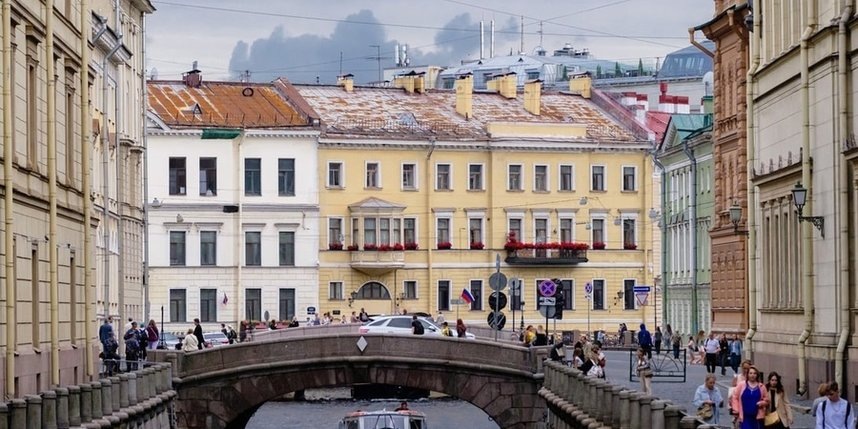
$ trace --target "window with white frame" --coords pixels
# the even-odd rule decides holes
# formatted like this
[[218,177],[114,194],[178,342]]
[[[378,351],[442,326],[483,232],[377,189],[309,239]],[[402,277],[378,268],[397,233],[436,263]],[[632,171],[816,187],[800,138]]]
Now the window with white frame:
[[416,218],[403,218],[403,230],[404,244],[417,244],[416,231]]
[[636,237],[635,239],[636,219],[623,219],[623,240],[624,248],[636,248]]
[[391,243],[397,243],[402,244],[402,219],[398,218],[391,218],[392,225],[391,230]]
[[436,233],[437,243],[436,243],[439,247],[443,244],[451,244],[451,219],[447,217],[440,217],[436,219]]
[[437,306],[439,311],[450,311],[451,292],[451,288],[452,288],[450,280],[438,280],[437,293],[437,300],[438,298]]
[[217,158],[213,157],[201,157],[199,160],[199,194],[202,196],[217,196]]
[[186,322],[187,318],[186,314],[187,308],[187,291],[184,289],[170,289],[169,295],[170,297],[170,322]]
[[591,167],[591,190],[596,191],[606,191],[605,174],[605,166],[595,165]]
[[539,217],[534,219],[534,238],[536,243],[548,243],[548,219],[543,217]]
[[365,167],[366,173],[365,188],[380,188],[380,164],[377,162],[367,162]]
[[378,244],[381,245],[391,245],[390,227],[391,225],[390,218],[378,218],[378,228],[379,232],[378,237],[379,237]]
[[572,218],[568,217],[561,217],[559,220],[560,226],[559,224],[560,242],[574,242],[574,222]]
[[402,189],[412,190],[417,189],[417,175],[416,171],[417,169],[416,164],[411,163],[407,163],[402,165]]
[[261,266],[261,232],[257,231],[247,231],[245,234],[245,266]]
[[574,170],[572,165],[560,165],[559,170],[559,191],[574,191]]
[[471,280],[469,283],[469,289],[475,300],[470,304],[470,310],[481,311],[483,306],[482,301],[482,296],[483,280]]
[[295,196],[295,158],[282,158],[278,160],[278,196]]
[[262,195],[261,188],[262,179],[261,178],[261,158],[247,158],[244,160],[245,168],[244,174],[245,184],[245,196],[258,196]]
[[351,221],[352,225],[352,235],[351,239],[352,241],[352,245],[358,245],[359,241],[360,234],[360,230],[359,219],[353,217]]
[[217,259],[216,255],[217,253],[217,231],[200,231],[200,266],[212,266],[216,265]]
[[518,191],[522,190],[522,165],[518,164],[513,164],[508,166],[508,191]]
[[635,279],[623,279],[623,293],[624,310],[632,310],[636,309],[636,298],[634,288],[636,281]]
[[563,305],[563,309],[573,311],[575,308],[574,284],[574,280],[568,279],[561,279],[560,285],[557,287],[563,291],[563,296],[564,300]]
[[479,247],[483,245],[483,218],[469,218],[469,235],[471,247]]
[[187,173],[186,168],[186,157],[169,157],[169,195],[186,195],[186,177]]
[[344,184],[343,179],[343,162],[328,162],[327,186],[330,188],[343,188]]
[[418,299],[417,292],[418,286],[416,280],[404,280],[403,283],[403,288],[404,298],[414,300]]
[[508,239],[514,237],[517,241],[521,242],[525,241],[523,236],[522,225],[522,218],[509,218],[508,221]]
[[483,164],[469,164],[469,179],[468,190],[483,190]]
[[170,266],[186,266],[186,231],[170,231],[169,234],[170,245],[169,243],[170,255]]
[[632,166],[622,166],[623,186],[623,191],[636,191],[636,167]]
[[339,281],[330,281],[329,284],[329,300],[343,300],[344,293],[343,292],[343,282]]
[[451,164],[436,164],[436,190],[451,190]]
[[596,218],[591,220],[591,227],[592,243],[600,243],[605,244],[606,235],[605,234],[605,220],[600,218]]
[[548,165],[535,165],[534,168],[534,192],[548,192]]
[[368,245],[373,246],[377,244],[377,237],[376,232],[377,218],[364,218],[364,246]]
[[279,266],[295,266],[295,231],[281,231],[279,234]]
[[343,231],[343,218],[329,218],[328,223],[328,230],[329,244],[337,244],[342,245],[344,240]]
[[605,287],[606,287],[604,279],[593,279],[592,284],[593,289],[592,300],[592,310],[603,310],[606,308],[605,303]]

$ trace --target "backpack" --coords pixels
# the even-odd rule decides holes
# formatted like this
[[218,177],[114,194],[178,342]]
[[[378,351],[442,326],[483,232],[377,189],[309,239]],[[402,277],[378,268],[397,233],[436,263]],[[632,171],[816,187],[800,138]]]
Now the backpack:
[[125,341],[126,346],[126,350],[131,351],[137,351],[139,347],[138,334],[135,330],[129,329],[126,333],[123,338]]
[[[847,401],[847,405],[845,417],[844,422],[844,427],[847,427],[848,423],[848,419],[851,411],[851,403]],[[825,425],[825,411],[828,400],[826,400],[822,402],[822,410],[821,408],[822,416],[822,426],[824,429]]]
[[235,340],[237,337],[237,335],[234,329],[230,328],[229,327],[227,334],[227,338],[230,339]]

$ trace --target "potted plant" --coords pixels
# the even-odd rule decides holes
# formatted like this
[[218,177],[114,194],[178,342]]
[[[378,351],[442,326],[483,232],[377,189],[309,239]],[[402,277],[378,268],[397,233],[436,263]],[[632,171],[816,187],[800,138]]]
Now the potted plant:
[[343,250],[343,244],[334,242],[335,243],[329,243],[329,250]]
[[624,243],[624,249],[627,250],[636,250],[637,246],[635,243]]
[[386,252],[392,250],[392,246],[388,244],[382,244],[377,246],[377,251]]
[[378,250],[377,244],[367,243],[365,245],[364,243],[363,249],[366,251],[374,251]]
[[481,250],[484,248],[484,244],[481,242],[471,242],[470,245],[470,249],[473,250]]
[[402,244],[398,243],[394,243],[392,249],[392,250],[397,251],[401,251],[405,249],[405,248]]
[[418,250],[418,244],[414,242],[406,242],[404,246],[404,249],[407,250]]
[[452,243],[447,241],[442,241],[444,242],[438,242],[437,244],[437,248],[440,250],[447,250],[452,248]]
[[347,247],[348,252],[349,251],[357,251],[359,248],[360,247],[356,244],[352,244]]
[[592,243],[592,248],[595,250],[603,250],[606,248],[606,244],[607,243],[598,241]]

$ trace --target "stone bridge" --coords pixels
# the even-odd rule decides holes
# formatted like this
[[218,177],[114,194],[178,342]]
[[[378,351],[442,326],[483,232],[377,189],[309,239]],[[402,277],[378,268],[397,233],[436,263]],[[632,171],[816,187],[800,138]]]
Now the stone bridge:
[[359,334],[351,332],[318,334],[311,336],[259,336],[251,342],[188,353],[170,351],[151,353],[150,358],[172,362],[174,370],[173,388],[178,392],[176,411],[179,428],[220,428],[241,427],[262,404],[291,392],[313,388],[348,386],[358,383],[392,384],[441,392],[469,402],[484,411],[503,428],[539,428],[545,420],[546,402],[538,393],[543,381],[542,366],[546,351],[486,341],[433,336]]

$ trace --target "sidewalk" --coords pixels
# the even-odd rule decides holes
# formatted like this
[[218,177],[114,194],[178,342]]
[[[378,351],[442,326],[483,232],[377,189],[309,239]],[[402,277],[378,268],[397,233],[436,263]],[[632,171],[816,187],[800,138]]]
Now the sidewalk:
[[[705,365],[688,365],[686,380],[683,384],[680,378],[667,380],[654,378],[653,383],[653,395],[661,399],[667,399],[684,408],[689,415],[694,415],[697,409],[691,404],[696,388],[702,384],[706,374]],[[629,381],[629,351],[603,350],[607,357],[606,376],[609,382],[631,388],[640,391],[640,384],[636,378],[634,382]],[[793,406],[794,423],[791,429],[813,429],[815,425],[812,417],[806,413],[812,401],[790,397],[790,401]],[[726,428],[731,427],[731,418],[728,414],[727,393],[733,374],[732,369],[726,368],[726,375],[722,376],[719,367],[716,371],[716,384],[725,400],[725,405],[720,414],[719,424]]]

